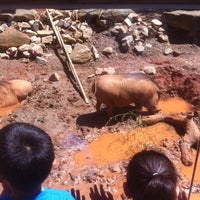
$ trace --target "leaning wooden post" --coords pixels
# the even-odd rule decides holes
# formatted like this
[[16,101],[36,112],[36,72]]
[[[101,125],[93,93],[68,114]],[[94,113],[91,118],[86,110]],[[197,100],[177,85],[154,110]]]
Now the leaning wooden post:
[[80,88],[83,95],[84,99],[86,103],[89,103],[88,99],[85,93],[82,85],[79,79],[73,64],[69,55],[70,54],[68,54],[66,49],[62,38],[59,31],[58,30],[55,26],[54,24],[51,16],[48,9],[46,11],[49,18],[54,32],[62,49],[63,49],[65,56],[68,62],[67,64],[68,64],[73,75],[75,79],[79,85]]
[[191,195],[192,191],[192,187],[194,182],[194,179],[196,171],[198,160],[200,149],[200,140],[198,140],[197,149],[195,160],[194,166],[192,174],[191,182],[189,190],[188,199],[186,200],[190,200]]

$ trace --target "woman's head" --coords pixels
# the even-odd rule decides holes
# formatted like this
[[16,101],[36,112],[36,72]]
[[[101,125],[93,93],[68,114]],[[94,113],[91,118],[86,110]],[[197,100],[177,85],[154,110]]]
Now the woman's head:
[[177,175],[176,170],[172,163],[165,155],[155,151],[151,150],[149,151],[142,151],[134,155],[128,165],[127,172],[127,186],[130,196],[134,198],[134,200],[176,200],[176,191]]

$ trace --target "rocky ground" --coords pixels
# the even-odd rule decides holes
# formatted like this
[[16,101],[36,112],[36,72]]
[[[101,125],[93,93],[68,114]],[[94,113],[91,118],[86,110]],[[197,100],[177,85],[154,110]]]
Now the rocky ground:
[[[53,33],[48,17],[42,9],[25,13],[4,13],[0,15],[2,21],[6,22],[1,25],[2,32],[0,36],[1,57],[0,62],[0,76],[2,80],[20,79],[29,80],[35,89],[7,119],[0,121],[2,125],[15,121],[20,121],[32,123],[42,128],[50,134],[55,145],[56,159],[51,175],[45,184],[51,187],[64,188],[69,190],[73,188],[77,194],[78,189],[87,197],[89,192],[88,188],[96,184],[103,184],[107,191],[118,190],[119,186],[116,182],[124,179],[126,160],[104,166],[80,166],[73,160],[74,152],[79,151],[85,146],[104,133],[126,130],[126,123],[120,119],[109,124],[105,109],[102,109],[100,116],[96,114],[95,105],[95,99],[91,92],[91,84],[95,76],[105,72],[112,73],[143,71],[152,75],[162,91],[162,97],[179,97],[189,102],[193,107],[197,121],[199,117],[200,101],[200,50],[196,34],[185,28],[178,27],[171,29],[163,18],[163,11],[135,11],[130,10],[120,11],[99,10],[81,11],[60,11],[50,10],[53,20],[60,31],[81,83],[85,92],[88,103],[86,101],[66,62],[64,55]],[[8,44],[6,38],[12,38],[13,31],[7,32],[10,28],[9,26],[16,28],[19,32],[15,33],[15,43]],[[107,197],[101,195],[101,200]]]

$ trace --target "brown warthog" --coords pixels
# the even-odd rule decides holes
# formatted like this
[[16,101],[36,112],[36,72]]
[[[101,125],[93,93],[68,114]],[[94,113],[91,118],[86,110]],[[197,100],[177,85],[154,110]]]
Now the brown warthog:
[[16,80],[5,81],[1,80],[0,83],[0,108],[10,106],[18,103],[23,100],[29,95],[30,95],[33,89],[32,84],[29,82],[25,80],[15,79]]
[[157,85],[153,82],[149,76],[143,73],[133,73],[131,74],[125,74],[107,75],[103,75],[96,78],[92,86],[92,91],[95,95],[97,100],[96,106],[97,112],[101,110],[100,109],[101,103],[104,103],[107,107],[109,116],[113,115],[112,114],[113,107],[124,107],[128,106],[133,103],[135,104],[136,108],[141,110],[143,106],[147,108],[150,113],[154,113],[157,111],[156,107],[160,97],[159,93],[159,89]]

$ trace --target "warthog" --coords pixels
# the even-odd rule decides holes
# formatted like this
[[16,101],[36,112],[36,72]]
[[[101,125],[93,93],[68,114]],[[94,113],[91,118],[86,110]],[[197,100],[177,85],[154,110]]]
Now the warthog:
[[157,111],[156,107],[160,97],[159,93],[159,89],[158,87],[149,76],[143,73],[133,73],[131,74],[125,74],[107,75],[103,75],[96,78],[92,86],[92,91],[96,97],[97,102],[96,105],[97,112],[100,111],[100,107],[103,102],[107,107],[109,116],[113,115],[112,114],[113,107],[124,107],[128,106],[133,103],[134,103],[137,109],[141,109],[143,106],[147,108],[150,113],[154,113]]

